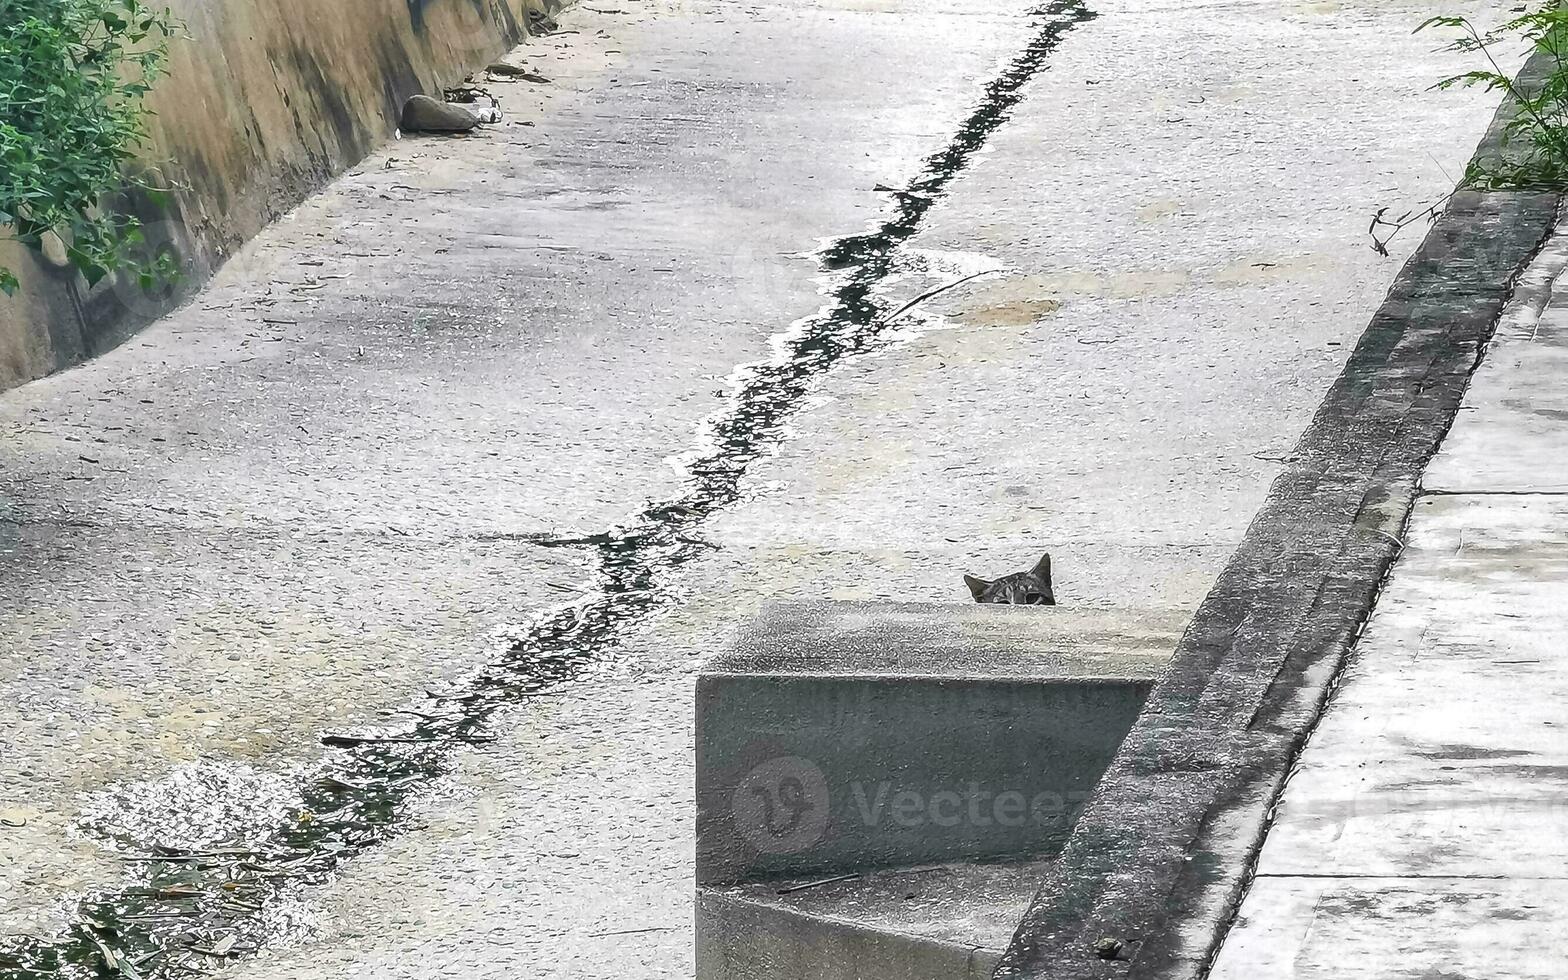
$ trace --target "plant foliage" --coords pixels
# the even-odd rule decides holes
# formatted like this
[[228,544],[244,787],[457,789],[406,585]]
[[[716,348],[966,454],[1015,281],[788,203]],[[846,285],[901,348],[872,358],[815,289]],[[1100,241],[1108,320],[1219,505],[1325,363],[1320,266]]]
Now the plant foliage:
[[[1538,10],[1524,13],[1483,34],[1467,17],[1441,16],[1428,19],[1416,29],[1445,28],[1457,32],[1458,37],[1447,46],[1450,51],[1484,54],[1488,67],[1458,74],[1438,82],[1434,88],[1479,87],[1486,91],[1499,91],[1518,106],[1518,112],[1503,130],[1503,152],[1470,162],[1460,186],[1481,189],[1560,189],[1568,187],[1568,61],[1568,11],[1560,0],[1554,0]],[[1495,45],[1518,38],[1528,42],[1534,51],[1548,56],[1549,72],[1539,86],[1519,84],[1501,69],[1491,50]]]
[[[168,9],[151,7],[146,0],[0,0],[0,233],[36,249],[50,233],[60,237],[72,265],[93,285],[113,273],[130,272],[145,289],[176,273],[168,257],[151,263],[136,257],[143,235],[137,218],[108,209],[105,203],[129,186],[160,195],[148,177],[129,172],[138,151],[147,145],[145,94],[166,69],[167,46],[179,27]],[[14,272],[0,265],[0,291],[13,295],[19,285]]]
[[[1568,189],[1568,13],[1563,0],[1551,0],[1539,9],[1525,12],[1484,33],[1467,17],[1435,16],[1418,25],[1417,32],[1434,28],[1448,29],[1459,35],[1444,49],[1465,54],[1481,53],[1488,67],[1455,74],[1436,83],[1432,88],[1479,87],[1488,92],[1499,91],[1518,110],[1504,126],[1497,152],[1472,159],[1454,190]],[[1503,71],[1493,52],[1495,46],[1522,40],[1547,59],[1547,74],[1539,83],[1520,83]],[[1388,256],[1387,244],[1405,228],[1422,219],[1434,219],[1452,192],[1434,205],[1391,218],[1386,207],[1374,214],[1369,230],[1374,250]]]

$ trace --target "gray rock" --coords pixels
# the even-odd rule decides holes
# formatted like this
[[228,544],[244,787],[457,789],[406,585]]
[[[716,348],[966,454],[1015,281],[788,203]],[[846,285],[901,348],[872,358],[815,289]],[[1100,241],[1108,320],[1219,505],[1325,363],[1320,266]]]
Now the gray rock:
[[412,96],[404,105],[399,128],[406,132],[458,133],[472,131],[480,122],[476,114],[463,106],[450,104],[422,94]]

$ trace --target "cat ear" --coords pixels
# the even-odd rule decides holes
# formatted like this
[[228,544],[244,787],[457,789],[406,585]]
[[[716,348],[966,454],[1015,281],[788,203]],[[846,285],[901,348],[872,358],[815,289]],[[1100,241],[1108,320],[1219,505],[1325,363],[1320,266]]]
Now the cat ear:
[[1051,571],[1051,556],[1047,552],[1031,571],[1031,574],[1037,577],[1048,585],[1051,583],[1052,572]]
[[980,599],[985,591],[992,583],[982,580],[966,574],[963,580],[970,590],[973,596],[976,600]]

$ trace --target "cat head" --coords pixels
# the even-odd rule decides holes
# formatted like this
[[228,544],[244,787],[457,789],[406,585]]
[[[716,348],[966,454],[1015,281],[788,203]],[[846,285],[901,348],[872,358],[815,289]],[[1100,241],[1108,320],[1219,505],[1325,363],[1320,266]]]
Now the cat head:
[[1046,554],[1033,568],[1026,572],[1015,573],[990,582],[965,574],[964,579],[976,602],[998,604],[1056,605],[1052,584],[1050,555]]

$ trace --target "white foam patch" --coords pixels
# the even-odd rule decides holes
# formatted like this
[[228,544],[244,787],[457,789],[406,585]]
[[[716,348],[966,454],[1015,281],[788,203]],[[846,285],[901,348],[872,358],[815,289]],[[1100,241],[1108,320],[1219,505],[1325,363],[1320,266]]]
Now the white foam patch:
[[195,850],[260,843],[270,836],[284,819],[300,811],[302,771],[297,768],[270,772],[230,762],[199,761],[182,765],[159,780],[121,782],[87,796],[76,826],[89,837],[143,850],[155,846]]
[[255,947],[257,954],[268,954],[322,940],[328,936],[326,918],[321,909],[309,899],[313,893],[309,886],[294,883],[289,885],[266,903],[261,911],[240,923],[239,934],[247,943]]

